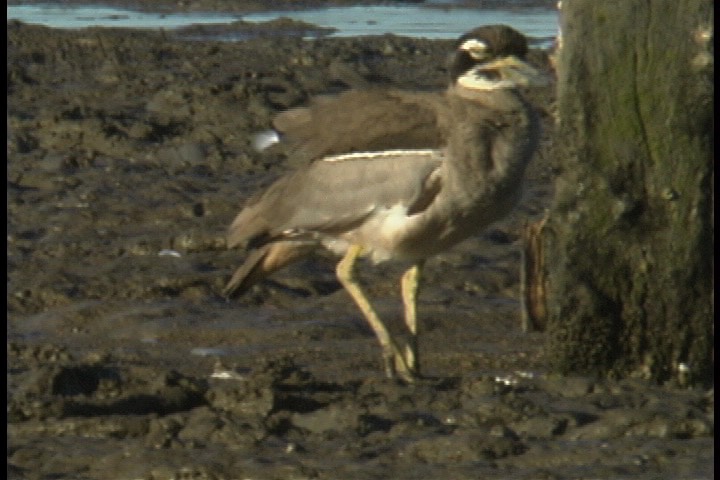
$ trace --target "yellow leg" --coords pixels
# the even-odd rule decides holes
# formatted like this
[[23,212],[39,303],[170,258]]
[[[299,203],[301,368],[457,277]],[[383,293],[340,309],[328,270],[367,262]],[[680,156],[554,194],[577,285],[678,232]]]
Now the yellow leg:
[[396,373],[410,383],[415,377],[407,364],[405,358],[383,323],[378,316],[354,277],[354,265],[362,250],[360,246],[352,245],[335,269],[338,279],[351,296],[362,312],[378,339],[382,349],[385,362],[386,373],[390,378],[394,378]]
[[407,366],[414,375],[419,375],[420,370],[420,366],[418,350],[418,334],[417,311],[417,296],[421,274],[424,262],[419,262],[405,272],[401,279],[401,289],[404,307],[405,322],[410,335],[406,349],[404,358]]

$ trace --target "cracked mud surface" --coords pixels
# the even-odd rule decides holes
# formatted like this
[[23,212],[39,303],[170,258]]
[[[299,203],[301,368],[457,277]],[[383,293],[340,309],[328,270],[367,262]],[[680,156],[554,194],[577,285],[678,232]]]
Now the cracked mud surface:
[[[549,375],[543,363],[542,333],[521,333],[519,306],[519,236],[524,222],[539,218],[551,199],[552,151],[547,140],[531,166],[524,202],[509,218],[428,263],[420,299],[422,363],[428,379],[414,386],[400,385],[383,378],[378,344],[334,276],[333,258],[320,258],[293,266],[229,304],[218,293],[244,253],[225,249],[224,231],[246,197],[299,163],[281,154],[261,155],[251,149],[251,134],[267,128],[274,112],[304,103],[309,96],[380,83],[407,88],[442,88],[448,42],[397,38],[299,40],[292,38],[257,39],[239,43],[190,42],[171,35],[113,30],[58,31],[8,23],[8,478],[51,479],[241,479],[588,478],[709,478],[713,477],[714,392],[654,386],[639,380],[613,381]],[[398,265],[360,268],[360,274],[381,315],[392,325],[399,326]],[[532,98],[545,113],[546,137],[552,132],[550,88]]]

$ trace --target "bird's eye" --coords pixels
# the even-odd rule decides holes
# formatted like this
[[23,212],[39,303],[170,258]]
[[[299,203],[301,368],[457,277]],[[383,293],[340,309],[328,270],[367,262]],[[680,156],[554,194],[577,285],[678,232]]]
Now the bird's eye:
[[469,54],[474,60],[479,61],[485,60],[488,56],[488,55],[487,51],[479,49],[473,49],[468,51]]

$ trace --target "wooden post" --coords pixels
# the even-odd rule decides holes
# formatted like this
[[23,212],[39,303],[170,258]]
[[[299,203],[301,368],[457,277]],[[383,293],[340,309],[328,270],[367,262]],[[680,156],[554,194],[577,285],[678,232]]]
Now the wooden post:
[[550,364],[559,371],[601,375],[613,377],[636,376],[662,381],[670,380],[712,383],[714,370],[713,347],[714,172],[713,167],[713,2],[709,0],[642,1],[638,0],[564,0],[562,14],[563,45],[558,57],[558,99],[560,123],[557,140],[559,171],[555,201],[541,233],[545,303]]

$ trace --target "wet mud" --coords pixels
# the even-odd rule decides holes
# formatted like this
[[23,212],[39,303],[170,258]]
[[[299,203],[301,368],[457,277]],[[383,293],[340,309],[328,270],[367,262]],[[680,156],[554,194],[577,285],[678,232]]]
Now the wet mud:
[[[421,361],[428,378],[413,386],[384,379],[378,342],[334,277],[334,258],[321,257],[292,266],[230,303],[219,292],[244,253],[225,249],[224,231],[248,195],[302,163],[280,152],[261,154],[252,149],[252,134],[267,128],[274,113],[306,102],[311,96],[379,84],[408,88],[443,88],[449,42],[390,37],[339,39],[258,38],[236,43],[185,40],[181,34],[96,29],[59,31],[8,22],[8,478],[47,479],[479,479],[713,478],[714,391],[650,384],[638,379],[617,381],[552,375],[543,364],[543,333],[521,331],[519,295],[520,236],[524,223],[540,218],[552,199],[552,87],[531,96],[543,113],[545,140],[529,171],[525,199],[510,217],[428,263],[420,297]],[[393,329],[400,327],[399,265],[361,266],[360,275],[378,309]],[[547,55],[533,51],[534,62],[547,68]]]

